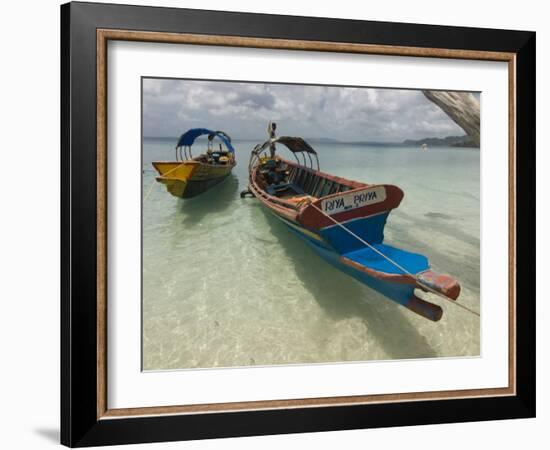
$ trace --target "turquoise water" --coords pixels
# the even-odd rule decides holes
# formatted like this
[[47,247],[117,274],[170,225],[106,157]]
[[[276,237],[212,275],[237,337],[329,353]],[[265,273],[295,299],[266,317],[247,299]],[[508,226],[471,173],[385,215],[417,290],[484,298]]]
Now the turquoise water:
[[[149,370],[220,367],[480,355],[480,335],[478,318],[433,296],[428,298],[444,308],[441,322],[433,323],[397,305],[327,264],[252,198],[240,199],[239,192],[247,187],[247,168],[250,151],[257,142],[235,141],[238,164],[232,175],[221,184],[193,199],[183,200],[172,197],[155,179],[150,161],[173,159],[174,140],[145,138],[143,148],[143,195],[153,186],[149,196],[143,203],[143,368]],[[427,256],[435,270],[455,276],[462,285],[460,303],[479,311],[480,235],[480,196],[479,149],[435,148],[422,152],[417,148],[336,144],[314,144],[325,172],[365,182],[397,184],[406,194],[399,208],[391,213],[385,230],[386,242]]]

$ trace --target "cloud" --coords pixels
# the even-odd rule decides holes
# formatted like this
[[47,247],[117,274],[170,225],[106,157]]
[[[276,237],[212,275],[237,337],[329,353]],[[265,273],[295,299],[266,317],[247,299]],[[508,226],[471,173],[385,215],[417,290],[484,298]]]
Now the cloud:
[[263,139],[268,121],[277,121],[280,134],[301,136],[310,138],[329,137],[345,141],[355,141],[359,140],[397,142],[407,139],[420,139],[426,137],[442,137],[450,135],[462,135],[465,133],[443,111],[426,99],[420,91],[395,89],[359,88],[209,81],[160,79],[143,79],[143,123],[145,136],[178,136],[189,128],[198,126],[224,130],[237,139]]

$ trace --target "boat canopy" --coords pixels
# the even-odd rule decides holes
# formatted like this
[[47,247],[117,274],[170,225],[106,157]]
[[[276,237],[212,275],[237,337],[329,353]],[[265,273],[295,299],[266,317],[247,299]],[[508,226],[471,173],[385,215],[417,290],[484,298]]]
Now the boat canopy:
[[260,151],[276,143],[280,143],[286,146],[291,152],[295,153],[304,152],[313,154],[317,156],[317,152],[303,139],[299,137],[281,136],[282,137],[274,138],[270,139],[263,143],[258,150]]
[[[319,170],[319,162],[317,152],[303,139],[299,137],[293,137],[287,136],[275,137],[276,123],[270,122],[268,126],[268,131],[270,138],[262,144],[256,145],[252,151],[249,163],[249,171],[251,174],[253,166],[259,162],[263,156],[267,154],[269,149],[269,158],[275,158],[276,144],[279,143],[287,147],[293,155],[299,165],[314,170]],[[301,162],[299,156],[301,154]]]
[[191,147],[197,138],[203,135],[208,135],[208,138],[211,142],[217,136],[225,145],[230,152],[234,152],[235,151],[231,143],[231,138],[225,132],[221,131],[215,131],[204,128],[195,128],[189,130],[182,135],[178,140],[177,147]]

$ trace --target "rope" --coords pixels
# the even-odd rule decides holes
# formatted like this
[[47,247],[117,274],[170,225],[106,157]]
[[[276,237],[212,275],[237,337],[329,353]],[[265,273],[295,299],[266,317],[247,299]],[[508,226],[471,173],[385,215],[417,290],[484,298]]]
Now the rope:
[[[148,198],[152,191],[156,181],[156,179],[153,179],[153,181],[150,186],[145,196],[143,201],[145,202]],[[180,167],[185,164],[185,161],[171,169],[167,172],[161,175],[163,177],[164,177],[171,173]]]
[[156,182],[156,180],[154,179],[149,188],[145,196],[143,202],[147,201],[148,198],[151,193],[154,186]]
[[479,313],[457,302],[453,299],[434,289],[421,281],[418,277],[411,273],[399,264],[381,252],[376,248],[360,237],[352,231],[323,211],[314,204],[309,202],[310,207],[311,206],[344,230],[382,257],[398,268],[406,275],[414,279],[416,283],[425,289],[455,305],[479,317],[481,317]]

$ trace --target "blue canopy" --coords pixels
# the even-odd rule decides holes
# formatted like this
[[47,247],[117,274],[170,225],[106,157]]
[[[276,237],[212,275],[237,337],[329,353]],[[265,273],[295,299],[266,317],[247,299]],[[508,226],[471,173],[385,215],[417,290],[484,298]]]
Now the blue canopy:
[[184,146],[192,146],[196,139],[200,136],[208,134],[211,141],[214,137],[218,137],[225,145],[230,152],[234,152],[230,137],[222,131],[215,131],[203,128],[194,128],[196,129],[191,129],[184,133],[180,138],[178,142],[177,147]]

